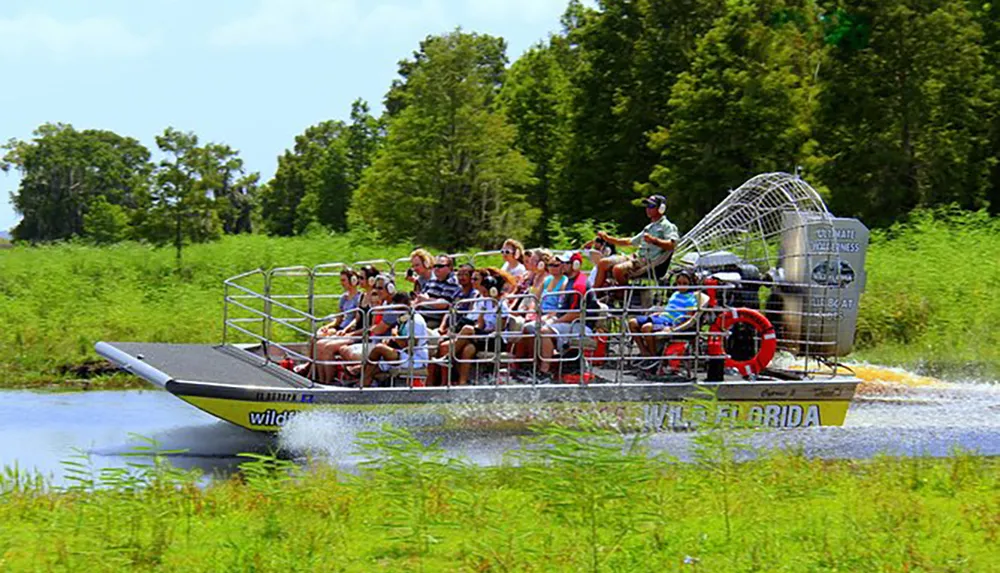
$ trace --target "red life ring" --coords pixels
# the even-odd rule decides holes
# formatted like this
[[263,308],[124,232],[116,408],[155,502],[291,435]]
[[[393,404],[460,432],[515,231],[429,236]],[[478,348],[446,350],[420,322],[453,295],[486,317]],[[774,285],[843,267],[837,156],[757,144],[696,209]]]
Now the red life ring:
[[760,340],[760,345],[756,355],[746,360],[738,360],[728,357],[725,362],[726,368],[735,368],[742,376],[748,376],[759,373],[764,370],[771,361],[776,353],[777,345],[775,330],[771,322],[762,314],[755,310],[747,308],[738,308],[725,311],[717,319],[711,328],[712,331],[721,333],[730,331],[735,324],[747,324],[754,328]]

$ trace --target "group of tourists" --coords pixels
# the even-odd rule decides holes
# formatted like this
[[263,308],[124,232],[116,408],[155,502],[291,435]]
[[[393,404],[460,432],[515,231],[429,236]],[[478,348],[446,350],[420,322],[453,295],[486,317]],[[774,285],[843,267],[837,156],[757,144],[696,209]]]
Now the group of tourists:
[[[607,308],[595,295],[595,288],[626,285],[640,276],[658,277],[665,273],[678,238],[677,228],[665,218],[665,198],[655,195],[643,200],[650,223],[633,238],[617,238],[601,232],[580,251],[557,253],[544,249],[526,250],[518,240],[508,238],[501,247],[502,265],[476,268],[470,263],[458,264],[448,255],[433,255],[425,249],[413,250],[405,277],[409,288],[397,288],[395,276],[368,265],[340,271],[342,289],[337,317],[318,329],[312,343],[315,360],[314,379],[323,384],[370,385],[380,372],[426,370],[426,385],[469,384],[473,364],[481,352],[507,352],[526,372],[536,359],[535,379],[539,382],[551,381],[556,355],[563,355],[574,340],[591,336],[601,308]],[[631,319],[629,327],[637,337],[668,329],[688,319],[698,304],[697,298],[685,289],[694,281],[692,275],[681,272],[676,280],[678,287],[662,312]],[[637,346],[644,356],[656,353],[655,343],[640,340]],[[639,249],[632,255],[619,255],[616,247],[635,246]],[[583,272],[585,254],[593,265],[589,273]]]

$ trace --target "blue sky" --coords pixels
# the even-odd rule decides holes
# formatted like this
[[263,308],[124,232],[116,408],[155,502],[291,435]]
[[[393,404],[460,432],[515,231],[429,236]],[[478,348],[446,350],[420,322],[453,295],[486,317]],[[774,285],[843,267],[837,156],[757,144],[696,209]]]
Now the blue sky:
[[[204,141],[225,142],[240,150],[249,170],[260,171],[265,180],[273,174],[277,156],[308,126],[326,119],[347,119],[352,100],[362,96],[380,111],[381,99],[395,74],[397,60],[410,56],[425,35],[446,32],[455,28],[504,36],[511,61],[533,44],[556,31],[567,0],[93,0],[1,0],[0,13],[0,141],[30,138],[33,130],[44,122],[65,122],[79,129],[100,128],[135,137],[152,149],[155,136],[168,126],[194,131]],[[16,225],[17,217],[7,198],[18,186],[17,176],[0,174],[0,231]]]

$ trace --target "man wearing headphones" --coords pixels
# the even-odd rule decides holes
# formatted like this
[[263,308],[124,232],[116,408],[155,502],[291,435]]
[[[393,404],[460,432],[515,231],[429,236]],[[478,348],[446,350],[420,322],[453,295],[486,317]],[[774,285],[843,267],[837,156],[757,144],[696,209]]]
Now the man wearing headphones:
[[630,279],[667,270],[658,268],[669,260],[679,238],[677,227],[666,218],[666,199],[660,195],[653,195],[643,200],[647,216],[651,221],[640,233],[631,238],[622,238],[612,237],[603,231],[598,232],[598,237],[607,243],[618,246],[630,246],[638,247],[638,251],[631,256],[615,256],[601,259],[594,285],[597,289],[606,285],[608,272],[611,272],[617,284],[621,286],[627,285]]

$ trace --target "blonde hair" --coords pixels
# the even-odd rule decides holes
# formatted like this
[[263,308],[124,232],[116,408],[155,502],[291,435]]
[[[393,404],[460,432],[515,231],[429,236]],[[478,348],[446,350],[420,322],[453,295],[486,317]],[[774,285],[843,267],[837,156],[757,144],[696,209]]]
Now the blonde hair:
[[520,263],[524,265],[524,258],[525,250],[522,243],[517,240],[512,238],[508,238],[508,239],[504,241],[503,246],[506,247],[508,246],[513,248],[516,253],[514,258]]
[[433,258],[430,252],[422,248],[418,248],[411,252],[409,258],[418,257],[422,263],[425,268],[431,268],[433,265]]

